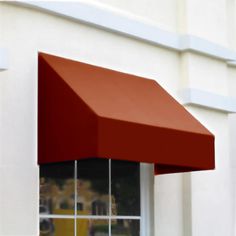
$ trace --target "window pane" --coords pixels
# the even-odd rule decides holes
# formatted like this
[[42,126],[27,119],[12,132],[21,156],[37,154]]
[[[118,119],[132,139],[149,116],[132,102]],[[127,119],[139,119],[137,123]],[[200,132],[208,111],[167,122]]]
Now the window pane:
[[140,174],[139,163],[123,161],[111,161],[111,182],[112,204],[112,215],[136,216],[140,216]]
[[40,236],[74,236],[74,219],[48,219],[44,218],[46,219],[40,219]]
[[109,234],[109,221],[107,220],[103,220],[81,219],[77,219],[77,236],[108,236]]
[[77,186],[78,199],[77,200],[77,214],[82,215],[109,215],[109,161],[106,159],[86,159],[88,160],[77,161],[77,171],[78,175]]
[[140,224],[139,220],[126,220],[119,219],[115,220],[112,220],[111,231],[111,235],[114,236],[139,236],[140,234]]
[[75,187],[74,178],[74,162],[63,162],[65,163],[49,164],[41,165],[40,168],[40,214],[74,214],[74,191]]

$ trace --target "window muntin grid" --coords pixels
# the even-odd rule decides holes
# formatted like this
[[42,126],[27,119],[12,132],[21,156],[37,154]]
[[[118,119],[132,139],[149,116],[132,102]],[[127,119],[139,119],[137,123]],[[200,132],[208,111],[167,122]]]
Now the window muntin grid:
[[[52,170],[53,165],[55,168],[54,173],[60,188],[60,195],[65,189],[62,184],[66,181],[61,177],[64,175],[71,180],[71,176],[69,172],[71,172],[74,177],[74,195],[71,199],[78,199],[78,201],[73,201],[74,205],[74,209],[65,208],[69,205],[64,203],[64,208],[57,204],[57,210],[46,212],[40,212],[40,221],[47,220],[55,221],[55,219],[62,219],[55,224],[53,230],[56,234],[46,234],[47,236],[60,236],[63,229],[57,230],[61,223],[70,233],[72,228],[74,228],[74,235],[81,236],[93,235],[112,236],[117,234],[127,236],[136,236],[140,235],[140,222],[141,218],[140,213],[140,168],[138,163],[135,163],[123,161],[104,160],[94,159],[96,160],[67,162],[64,168],[63,167],[64,163],[43,165],[40,169],[40,182],[42,182],[42,178],[48,177],[45,171],[50,174],[50,169]],[[97,198],[90,207],[85,207],[86,203],[81,205],[81,197],[84,197],[86,194],[90,200],[90,204],[93,197]],[[67,187],[65,196],[61,196],[62,200],[66,199],[67,201],[71,192],[71,187],[69,187],[69,191]],[[99,183],[99,178],[108,183],[108,189],[101,184],[102,182]],[[127,201],[121,201],[126,192],[127,192],[129,199]],[[115,197],[119,198],[118,207],[114,201]],[[41,209],[42,207],[42,191],[40,191],[40,195]],[[81,192],[81,180],[84,187]],[[70,165],[74,166],[73,171],[71,171]],[[129,179],[129,175],[133,177],[133,181]],[[73,218],[74,222],[70,221],[66,221]],[[108,227],[108,231],[106,234],[106,225]],[[132,214],[128,214],[128,208]],[[91,226],[95,226],[96,226],[91,230]],[[131,206],[134,202],[136,205]],[[137,207],[136,211],[132,210]],[[61,167],[63,171],[59,171]],[[68,167],[70,171],[66,171]],[[130,199],[133,195],[134,199]],[[41,185],[40,190],[43,189]],[[40,235],[45,236],[42,233]]]

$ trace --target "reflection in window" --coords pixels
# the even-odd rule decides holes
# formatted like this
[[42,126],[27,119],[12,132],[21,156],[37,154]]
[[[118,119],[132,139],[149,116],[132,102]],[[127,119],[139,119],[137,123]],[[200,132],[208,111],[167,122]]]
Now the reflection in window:
[[139,163],[123,161],[116,161],[105,159],[88,159],[75,162],[69,162],[40,165],[40,236],[120,236],[140,236],[140,176]]
[[140,172],[138,163],[123,161],[111,161],[111,190],[113,207],[112,214],[114,215],[129,216],[127,215],[140,216]]
[[40,214],[73,214],[74,210],[74,162],[70,162],[68,163],[62,163],[42,165],[40,168]]
[[74,219],[51,219],[41,218],[40,221],[40,236],[74,236]]
[[109,212],[109,161],[105,159],[104,160],[96,159],[89,159],[87,160],[83,160],[78,162],[77,169],[77,204],[78,214],[97,215],[107,215]]
[[111,231],[112,236],[136,236],[140,235],[140,224],[139,220],[128,220],[118,219],[116,220],[112,220]]
[[109,236],[109,222],[108,220],[92,219],[77,219],[77,236]]

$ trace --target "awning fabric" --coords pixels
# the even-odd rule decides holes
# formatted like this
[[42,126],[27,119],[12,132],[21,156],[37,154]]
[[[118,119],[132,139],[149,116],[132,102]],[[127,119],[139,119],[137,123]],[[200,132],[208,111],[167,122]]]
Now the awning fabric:
[[40,52],[38,68],[38,164],[93,158],[107,158],[140,162],[154,163],[156,174],[214,169],[214,136],[181,105],[162,88],[156,81],[87,64],[46,54]]

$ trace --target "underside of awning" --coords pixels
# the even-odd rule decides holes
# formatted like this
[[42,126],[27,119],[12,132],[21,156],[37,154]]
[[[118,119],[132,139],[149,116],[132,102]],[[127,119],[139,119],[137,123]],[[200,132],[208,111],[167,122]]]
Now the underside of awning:
[[40,52],[38,70],[38,164],[93,158],[107,158],[140,162],[154,163],[156,174],[214,169],[214,136],[181,105],[162,88],[156,81],[95,66],[46,54]]

